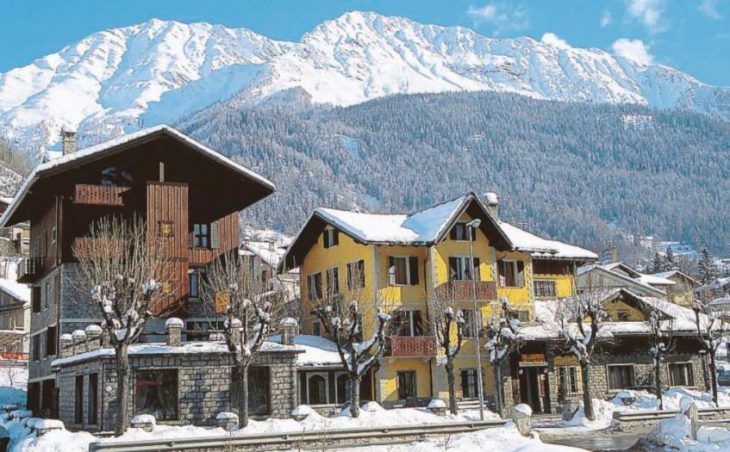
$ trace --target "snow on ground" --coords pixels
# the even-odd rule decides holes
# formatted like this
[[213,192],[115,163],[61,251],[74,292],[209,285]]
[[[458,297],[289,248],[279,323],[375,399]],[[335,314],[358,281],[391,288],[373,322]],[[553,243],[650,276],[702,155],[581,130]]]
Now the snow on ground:
[[[338,416],[323,417],[315,413],[310,414],[305,420],[298,422],[292,419],[270,419],[263,421],[251,420],[245,429],[234,431],[232,435],[260,434],[277,432],[330,431],[334,429],[401,425],[432,424],[473,421],[478,419],[478,411],[467,411],[456,415],[437,416],[425,409],[409,408],[386,410],[376,403],[370,402],[362,407],[360,419],[350,418],[348,409]],[[67,431],[53,432],[38,438],[30,436],[13,443],[11,451],[47,451],[80,452],[88,450],[88,443],[95,441],[132,441],[192,437],[219,436],[229,434],[219,427],[170,426],[158,425],[153,432],[145,432],[140,429],[131,429],[120,438],[106,438],[101,440],[86,432],[72,433]],[[448,447],[453,450],[471,450],[489,445],[495,450],[505,451],[554,450],[576,450],[545,445],[537,439],[521,437],[511,422],[505,426],[474,433],[454,435],[450,437]],[[417,449],[427,451],[444,449],[444,440],[428,440],[400,446],[387,450],[402,451]],[[496,414],[486,413],[486,419],[499,419]],[[17,437],[19,430],[15,427],[14,431]],[[382,446],[370,450],[383,450]]]
[[[543,422],[536,425],[538,430],[549,431],[551,435],[561,434],[572,435],[579,433],[606,429],[610,427],[615,412],[636,411],[652,411],[657,409],[658,403],[656,396],[648,391],[623,390],[618,393],[610,400],[593,399],[594,404],[595,420],[590,421],[585,416],[582,402],[571,420],[567,421],[562,420]],[[700,408],[711,408],[715,406],[709,393],[689,389],[681,387],[671,387],[663,393],[663,404],[665,410],[678,410],[680,406],[680,400],[685,396],[692,398]],[[730,407],[730,387],[719,387],[718,392],[718,399],[720,407]],[[634,402],[629,405],[624,405],[622,398],[635,398]]]

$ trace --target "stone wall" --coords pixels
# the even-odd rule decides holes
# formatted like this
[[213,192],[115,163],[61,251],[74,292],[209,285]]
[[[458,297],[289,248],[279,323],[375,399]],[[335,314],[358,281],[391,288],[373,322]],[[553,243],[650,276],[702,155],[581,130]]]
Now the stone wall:
[[[130,355],[130,395],[128,408],[131,417],[135,414],[134,395],[136,371],[143,369],[176,369],[178,381],[178,420],[166,422],[172,424],[215,425],[215,415],[222,411],[236,411],[230,401],[232,359],[228,353],[196,353],[192,354],[173,353],[156,355]],[[114,428],[116,405],[116,386],[115,359],[109,356],[99,356],[90,361],[72,363],[59,367],[57,383],[60,389],[61,407],[60,418],[68,427],[89,430],[110,430]],[[297,405],[296,352],[287,351],[261,353],[255,356],[252,366],[267,366],[270,371],[270,416],[282,418],[288,417],[292,409]],[[100,425],[87,425],[88,387],[89,373],[100,373]],[[74,424],[75,397],[75,380],[78,375],[84,376],[84,418],[84,424]]]

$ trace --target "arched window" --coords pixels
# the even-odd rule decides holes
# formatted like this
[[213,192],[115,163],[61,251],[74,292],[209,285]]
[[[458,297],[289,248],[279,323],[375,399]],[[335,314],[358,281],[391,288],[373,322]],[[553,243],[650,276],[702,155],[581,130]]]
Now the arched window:
[[348,384],[348,379],[347,374],[342,373],[338,376],[336,380],[336,390],[337,388],[336,394],[337,398],[336,403],[341,404],[345,403],[348,399],[348,390],[347,392]]
[[327,382],[325,377],[319,374],[314,374],[309,378],[308,383],[308,396],[309,404],[313,405],[326,404],[327,402]]

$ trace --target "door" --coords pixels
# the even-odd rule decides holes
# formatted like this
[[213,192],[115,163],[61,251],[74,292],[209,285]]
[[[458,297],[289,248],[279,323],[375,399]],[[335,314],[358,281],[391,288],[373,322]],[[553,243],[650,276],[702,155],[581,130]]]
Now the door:
[[548,381],[545,367],[522,367],[519,371],[520,403],[524,403],[529,405],[535,413],[541,413],[548,412],[549,408],[549,392]]
[[416,395],[416,376],[415,371],[402,371],[397,373],[397,384],[398,400],[404,400],[415,399]]

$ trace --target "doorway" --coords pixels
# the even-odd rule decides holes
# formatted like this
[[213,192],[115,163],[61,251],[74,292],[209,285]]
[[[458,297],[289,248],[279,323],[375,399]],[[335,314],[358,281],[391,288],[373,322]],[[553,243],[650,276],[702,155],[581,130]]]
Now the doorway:
[[550,413],[549,388],[547,369],[544,365],[537,367],[520,367],[519,372],[519,381],[520,403],[528,404],[532,409],[534,413]]

